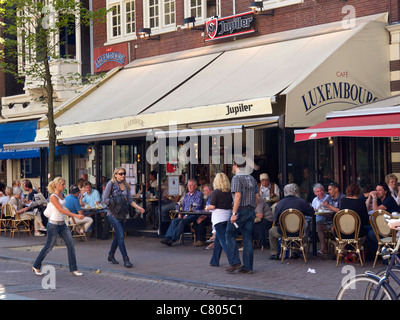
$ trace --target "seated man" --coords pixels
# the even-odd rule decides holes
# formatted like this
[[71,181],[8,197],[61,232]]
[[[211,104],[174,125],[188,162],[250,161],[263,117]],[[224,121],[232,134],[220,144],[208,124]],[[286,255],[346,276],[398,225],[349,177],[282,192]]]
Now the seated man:
[[[306,216],[311,216],[314,214],[314,210],[304,199],[300,198],[299,187],[295,184],[289,184],[284,187],[284,198],[278,202],[275,208],[275,217],[274,215],[275,226],[272,227],[269,232],[269,237],[271,254],[270,259],[278,259],[277,244],[278,246],[278,239],[282,237],[282,231],[279,225],[279,217],[285,210],[290,209],[296,209],[303,213]],[[304,232],[303,237],[304,243],[307,239],[307,232]],[[305,226],[304,230],[308,229]]]
[[[65,207],[67,208],[73,213],[81,215],[84,215],[78,199],[80,193],[80,189],[76,186],[72,186],[70,190],[70,194],[65,198]],[[79,219],[75,218],[75,220],[76,224],[81,225],[83,224],[84,230],[87,232],[92,224],[94,220],[90,217],[85,216],[83,219]]]
[[259,247],[265,247],[267,244],[267,240],[269,231],[273,224],[273,216],[271,208],[265,201],[259,201],[259,202],[255,210],[256,217],[253,226],[253,240],[257,240]]
[[[329,196],[322,202],[322,206],[327,210],[337,213],[339,210],[340,205],[343,198],[347,197],[339,191],[339,187],[337,183],[331,182],[328,187],[328,192]],[[317,221],[317,230],[319,239],[321,244],[321,248],[319,252],[320,255],[324,255],[328,253],[326,245],[325,236],[325,230],[330,230],[333,225],[333,215],[322,215]]]
[[[166,185],[162,190],[161,212],[161,222],[164,223],[169,223],[171,220],[169,214],[170,210],[176,210],[176,205],[180,203],[184,198],[185,194],[185,188],[181,183],[179,186],[179,194],[177,195],[168,195],[168,188]],[[155,211],[158,215],[159,210],[159,206],[157,206],[155,210],[157,211]]]
[[[199,217],[198,217],[196,221],[194,222],[193,227],[195,231],[196,237],[196,241],[194,245],[199,247],[201,246],[205,246],[206,244],[206,233],[207,226],[211,226],[211,218],[212,217],[203,215]],[[204,209],[210,202],[210,196],[212,192],[212,186],[209,184],[204,184],[203,189]]]
[[101,201],[101,197],[99,191],[96,191],[98,190],[92,188],[92,184],[88,181],[84,181],[83,186],[84,192],[81,198],[80,205],[83,206],[87,203],[91,208],[95,208],[96,206],[100,206]]
[[39,231],[46,231],[46,229],[43,224],[42,221],[41,214],[37,211],[27,211],[30,209],[24,205],[21,199],[21,196],[23,192],[22,188],[16,186],[13,190],[13,196],[10,198],[9,203],[14,206],[14,207],[22,220],[34,220],[34,235],[37,236],[43,236],[45,235]]
[[279,192],[280,194],[279,186],[275,183],[271,182],[267,173],[264,173],[260,175],[260,188],[259,186],[260,193],[260,197],[262,198],[266,198],[270,199],[275,198],[277,197],[279,200]]
[[38,193],[36,190],[34,190],[33,186],[30,180],[26,179],[22,181],[22,188],[26,191],[28,192],[28,196],[26,200],[25,198],[25,203],[28,204],[30,204],[34,199],[34,195]]
[[[191,223],[196,223],[198,216],[196,215],[185,215],[179,214],[177,218],[172,221],[166,233],[165,238],[161,240],[161,243],[171,246],[174,242],[178,240],[186,227]],[[189,211],[192,204],[197,204],[197,210],[204,210],[204,203],[203,194],[197,190],[197,181],[193,179],[190,179],[187,184],[188,190],[183,200],[182,205],[182,211]]]

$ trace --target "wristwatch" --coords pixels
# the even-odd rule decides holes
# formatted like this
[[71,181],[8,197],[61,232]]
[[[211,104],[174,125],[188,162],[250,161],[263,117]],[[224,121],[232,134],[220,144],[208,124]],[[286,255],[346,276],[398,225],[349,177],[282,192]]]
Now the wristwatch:
[[235,215],[237,214],[232,212],[232,215],[236,216]]

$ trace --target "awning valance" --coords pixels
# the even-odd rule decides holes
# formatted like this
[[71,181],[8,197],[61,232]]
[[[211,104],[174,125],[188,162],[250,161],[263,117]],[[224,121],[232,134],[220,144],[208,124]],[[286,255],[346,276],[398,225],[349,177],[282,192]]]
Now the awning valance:
[[323,122],[308,128],[294,131],[295,135],[295,142],[317,139],[332,137],[400,137],[400,95],[391,97],[377,102],[343,111],[330,112],[326,116],[327,120]]
[[36,134],[37,124],[37,120],[30,120],[26,121],[22,121],[2,123],[0,125],[0,160],[11,159],[18,159],[33,158],[40,157],[40,149],[38,148],[7,149],[3,148],[3,144],[13,144],[29,142],[34,141]]
[[376,115],[335,118],[329,119],[315,126],[302,130],[295,130],[295,142],[332,137],[391,137],[400,136],[400,113],[396,114],[390,114]]

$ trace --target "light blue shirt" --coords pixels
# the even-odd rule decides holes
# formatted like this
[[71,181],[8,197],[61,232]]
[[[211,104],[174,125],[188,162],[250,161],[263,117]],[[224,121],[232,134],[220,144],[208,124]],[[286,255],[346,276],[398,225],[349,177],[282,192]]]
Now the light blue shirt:
[[86,193],[84,195],[82,202],[87,204],[91,207],[93,208],[96,206],[96,202],[101,202],[101,197],[99,191],[95,190],[97,189],[92,189],[90,195]]

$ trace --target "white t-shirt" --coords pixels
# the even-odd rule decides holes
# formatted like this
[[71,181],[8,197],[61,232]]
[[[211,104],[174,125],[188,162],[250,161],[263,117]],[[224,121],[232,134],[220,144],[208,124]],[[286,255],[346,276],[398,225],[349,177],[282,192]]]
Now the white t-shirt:
[[[52,203],[52,213],[49,220],[55,221],[57,222],[61,222],[65,221],[65,215],[58,210]],[[54,195],[58,200],[59,204],[63,207],[65,206],[65,200],[66,199],[62,200],[55,194],[52,194],[50,197]],[[51,201],[49,204],[50,205]]]

